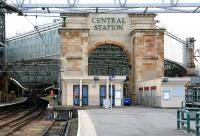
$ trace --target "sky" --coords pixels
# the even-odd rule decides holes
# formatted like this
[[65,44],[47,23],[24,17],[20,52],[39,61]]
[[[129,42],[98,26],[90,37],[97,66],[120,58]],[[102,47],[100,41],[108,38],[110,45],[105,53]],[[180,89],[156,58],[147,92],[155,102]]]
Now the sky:
[[[196,41],[195,44],[195,50],[198,49],[200,49],[200,13],[198,14],[185,14],[181,13],[177,14],[172,14],[160,14],[155,18],[161,22],[157,24],[160,26],[163,26],[168,31],[179,37],[184,40],[188,37],[194,37]],[[167,52],[168,55],[170,55],[169,51],[172,54],[181,54],[180,50],[181,50],[182,46],[175,46],[180,44],[175,43],[174,40],[169,40],[172,38],[169,38],[165,40],[165,42],[168,46],[167,45],[168,49],[164,51]],[[171,57],[174,59],[172,60],[178,60],[176,61],[181,62],[180,58],[174,58],[172,57],[177,57],[172,55],[172,56],[169,56],[169,58]],[[196,66],[200,64],[196,62]],[[171,43],[173,45],[168,45]],[[181,55],[179,56],[183,57]],[[166,35],[165,37],[167,37]],[[200,59],[199,60],[200,62]]]
[[[200,48],[200,13],[189,14],[181,13],[177,14],[173,13],[168,14],[164,13],[160,14],[158,14],[156,18],[159,22],[157,25],[166,28],[166,30],[170,32],[184,40],[188,37],[193,37],[196,39],[195,46],[195,50]],[[23,33],[29,31],[33,29],[33,24],[35,25],[39,25],[52,22],[53,19],[57,19],[54,17],[49,18],[45,17],[30,17],[18,16],[15,14],[10,14],[6,16],[6,36],[9,37],[16,35],[18,33]],[[182,49],[182,45],[169,38],[168,39],[166,35],[165,41],[165,45],[167,45],[165,48],[165,57],[179,62],[182,63],[182,59],[183,55],[181,51]],[[100,1],[88,0],[79,0],[79,2],[86,3],[96,3]],[[32,1],[41,2],[45,3],[48,0],[32,0]],[[109,3],[109,0],[101,0],[101,4],[103,2],[107,2]],[[57,3],[61,3],[64,1],[62,0],[57,0]],[[160,0],[151,0],[151,2],[158,2]],[[180,0],[178,1],[184,2],[188,2],[188,0]],[[190,0],[190,2],[198,2],[198,0]],[[136,0],[132,0],[131,2],[136,2]],[[200,63],[195,62],[198,66]],[[146,0],[141,0],[140,2],[144,1],[148,1]],[[48,2],[52,2],[53,1],[49,0],[48,1]],[[127,0],[128,3],[131,0]],[[173,55],[175,54],[180,54],[178,55]],[[170,1],[168,0],[163,0],[166,1]],[[25,0],[26,3],[27,0]],[[120,0],[123,1],[125,0]]]

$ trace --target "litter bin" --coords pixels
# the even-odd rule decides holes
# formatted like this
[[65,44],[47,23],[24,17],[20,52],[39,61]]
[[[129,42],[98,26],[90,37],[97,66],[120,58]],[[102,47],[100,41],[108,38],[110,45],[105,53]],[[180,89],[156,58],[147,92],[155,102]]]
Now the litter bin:
[[130,106],[132,104],[132,100],[131,97],[124,97],[124,105],[126,106]]

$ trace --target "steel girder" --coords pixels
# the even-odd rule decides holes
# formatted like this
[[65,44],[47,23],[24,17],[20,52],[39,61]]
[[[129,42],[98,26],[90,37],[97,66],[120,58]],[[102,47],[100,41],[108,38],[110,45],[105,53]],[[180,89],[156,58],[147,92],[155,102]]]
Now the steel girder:
[[61,3],[57,4],[55,4],[59,2],[49,3],[42,3],[36,2],[38,3],[33,3],[32,0],[15,0],[15,5],[25,13],[77,13],[97,13],[95,12],[102,13],[100,12],[107,13],[137,13],[200,13],[200,4],[199,2],[195,2],[185,3],[179,1],[181,0],[160,0],[156,3],[151,3],[148,1],[141,3],[132,2],[131,0],[123,0],[125,1],[119,0],[118,1],[114,0],[109,3],[83,3],[78,1],[80,0],[66,0]]
[[164,62],[164,73],[165,77],[177,77],[186,76],[187,74],[187,72],[186,67],[185,67],[182,65],[176,62],[171,60],[165,59]]

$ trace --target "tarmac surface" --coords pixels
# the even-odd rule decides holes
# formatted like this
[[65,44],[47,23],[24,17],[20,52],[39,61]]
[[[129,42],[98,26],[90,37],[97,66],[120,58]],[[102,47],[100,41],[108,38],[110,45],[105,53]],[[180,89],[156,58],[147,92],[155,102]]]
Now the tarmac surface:
[[135,106],[137,107],[114,108],[112,110],[108,109],[90,109],[86,110],[86,114],[87,112],[90,118],[98,136],[192,136],[195,134],[188,134],[185,129],[179,130],[176,129],[176,113],[177,109],[163,109],[157,108],[139,107]]

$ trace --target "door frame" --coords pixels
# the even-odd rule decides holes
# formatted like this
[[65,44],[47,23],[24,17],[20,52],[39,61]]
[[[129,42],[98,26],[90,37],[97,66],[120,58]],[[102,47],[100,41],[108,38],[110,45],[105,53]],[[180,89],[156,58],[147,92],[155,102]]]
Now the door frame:
[[[80,85],[73,85],[73,105],[76,106],[80,106]],[[77,98],[77,96],[75,96],[75,89],[77,86],[79,91],[78,92],[78,104],[75,104],[75,98]]]

